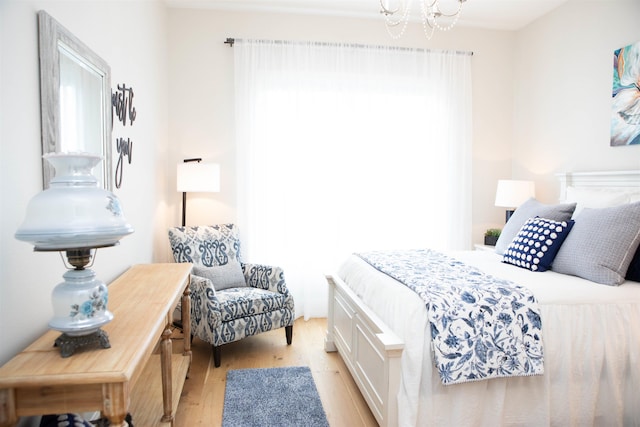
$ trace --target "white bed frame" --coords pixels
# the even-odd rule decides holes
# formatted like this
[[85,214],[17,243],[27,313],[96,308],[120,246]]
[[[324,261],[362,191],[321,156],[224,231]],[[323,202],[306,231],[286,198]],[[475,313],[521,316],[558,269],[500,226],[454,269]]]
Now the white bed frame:
[[[329,288],[328,325],[325,341],[325,351],[329,352],[338,351],[348,368],[379,425],[385,427],[397,426],[397,397],[401,373],[400,359],[404,346],[403,341],[379,319],[341,279],[334,275],[326,275]],[[612,190],[640,190],[640,170],[630,171],[561,173],[556,175],[561,185],[560,200],[564,199],[567,186],[582,188],[600,188]]]

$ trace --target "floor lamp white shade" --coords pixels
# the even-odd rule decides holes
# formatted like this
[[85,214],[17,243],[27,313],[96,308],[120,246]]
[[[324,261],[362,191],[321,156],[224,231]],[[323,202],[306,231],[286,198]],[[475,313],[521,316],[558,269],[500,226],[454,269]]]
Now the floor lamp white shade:
[[211,163],[187,162],[177,164],[177,191],[182,192],[220,192],[220,168],[219,164]]
[[177,191],[183,192],[182,209],[182,226],[186,226],[186,192],[220,192],[220,168],[219,164],[213,163],[201,163],[199,159],[189,159],[177,164]]

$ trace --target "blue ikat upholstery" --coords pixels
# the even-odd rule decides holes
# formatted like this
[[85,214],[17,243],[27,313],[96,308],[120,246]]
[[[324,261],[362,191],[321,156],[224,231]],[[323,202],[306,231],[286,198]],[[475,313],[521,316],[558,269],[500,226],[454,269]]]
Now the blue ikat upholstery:
[[283,270],[279,267],[244,263],[241,258],[241,246],[237,228],[233,223],[207,226],[177,227],[169,229],[168,235],[175,262],[189,262],[200,267],[212,267],[224,265],[230,262],[240,262],[247,286],[216,290],[209,279],[192,274],[190,283],[191,297],[191,322],[192,334],[216,347],[264,332],[283,327],[292,327],[295,318],[294,301],[286,286]]

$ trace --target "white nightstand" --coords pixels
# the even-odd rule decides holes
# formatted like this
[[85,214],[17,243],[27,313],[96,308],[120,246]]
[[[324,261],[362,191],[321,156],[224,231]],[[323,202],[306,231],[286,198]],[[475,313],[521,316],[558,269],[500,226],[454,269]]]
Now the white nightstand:
[[491,252],[494,252],[495,250],[495,246],[491,246],[482,244],[474,244],[475,251],[476,250]]

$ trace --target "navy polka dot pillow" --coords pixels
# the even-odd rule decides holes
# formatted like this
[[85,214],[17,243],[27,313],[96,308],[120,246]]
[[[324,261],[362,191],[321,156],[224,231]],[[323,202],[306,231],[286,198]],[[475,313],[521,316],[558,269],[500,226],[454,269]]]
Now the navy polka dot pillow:
[[549,269],[560,247],[574,225],[574,220],[560,222],[538,217],[528,219],[503,254],[503,262],[534,271],[542,272]]

